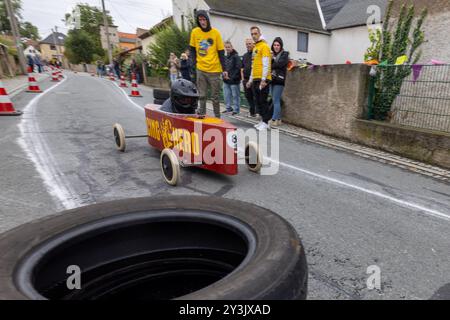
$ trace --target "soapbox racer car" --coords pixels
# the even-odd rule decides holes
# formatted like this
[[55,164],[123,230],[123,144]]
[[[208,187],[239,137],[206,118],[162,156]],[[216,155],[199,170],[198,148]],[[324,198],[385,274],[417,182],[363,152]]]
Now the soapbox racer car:
[[[160,164],[163,177],[168,184],[175,186],[180,182],[180,167],[195,166],[224,175],[238,175],[238,156],[236,127],[224,120],[207,116],[189,115],[164,112],[160,110],[161,105],[150,104],[145,107],[147,134],[140,136],[126,136],[124,129],[120,124],[115,124],[113,129],[116,146],[119,151],[125,152],[126,146],[126,139],[135,138],[148,138],[148,143],[153,147],[161,151]],[[262,166],[262,157],[257,143],[250,141],[245,146],[245,163],[250,171],[258,173]]]

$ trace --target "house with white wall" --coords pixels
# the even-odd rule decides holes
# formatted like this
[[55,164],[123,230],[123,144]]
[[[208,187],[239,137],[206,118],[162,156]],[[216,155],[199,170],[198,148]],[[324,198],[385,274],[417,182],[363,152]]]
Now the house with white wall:
[[[195,16],[195,11],[201,9],[209,11],[212,26],[220,31],[224,40],[230,40],[240,55],[245,53],[245,39],[250,37],[250,28],[255,25],[260,27],[266,40],[271,44],[275,37],[281,37],[292,59],[304,59],[314,64],[342,64],[349,60],[353,63],[363,63],[365,50],[370,46],[367,22],[374,16],[373,6],[379,7],[380,19],[384,16],[388,0],[244,0],[172,0],[174,21],[180,27],[186,27],[189,17]],[[369,7],[373,11],[368,11]]]
[[37,55],[40,57],[41,56],[41,52],[34,47],[35,46],[29,45],[24,50],[24,56],[27,57],[29,55],[33,57]]
[[169,16],[153,26],[148,31],[138,34],[138,38],[140,42],[140,45],[142,45],[142,50],[144,54],[149,54],[149,46],[154,43],[155,43],[156,39],[156,34],[163,28],[169,25],[173,22],[173,16]]

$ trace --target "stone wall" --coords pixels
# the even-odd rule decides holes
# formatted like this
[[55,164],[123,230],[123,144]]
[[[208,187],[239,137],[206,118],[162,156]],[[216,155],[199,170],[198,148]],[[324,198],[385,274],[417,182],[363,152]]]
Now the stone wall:
[[450,134],[442,132],[422,129],[417,129],[409,127],[381,122],[360,120],[357,120],[354,125],[354,129],[351,141],[360,143],[406,157],[447,168],[450,168]]
[[425,42],[421,48],[423,54],[419,62],[420,63],[429,63],[431,59],[438,59],[450,63],[450,43],[447,32],[450,19],[450,0],[406,0],[404,1],[394,1],[394,5],[393,18],[398,17],[400,8],[403,3],[415,5],[417,17],[419,15],[423,8],[427,8],[429,13],[424,23],[423,28],[425,35]]
[[310,69],[296,69],[288,73],[286,86],[283,97],[284,102],[283,121],[314,131],[326,134],[390,152],[417,160],[447,168],[450,168],[450,134],[432,130],[418,129],[397,124],[362,120],[367,118],[369,67],[362,65],[333,65]]
[[166,78],[152,77],[148,77],[146,82],[145,84],[151,87],[157,88],[170,89],[170,81]]
[[370,68],[365,65],[355,65],[335,65],[320,67],[312,69],[295,69],[288,73],[283,99],[286,105],[283,111],[283,118],[288,122],[308,129],[339,137],[350,138],[352,133],[352,125],[355,120],[363,117],[367,103],[368,81]]
[[96,65],[92,64],[77,64],[79,65],[70,64],[70,68],[72,71],[81,72],[96,73]]

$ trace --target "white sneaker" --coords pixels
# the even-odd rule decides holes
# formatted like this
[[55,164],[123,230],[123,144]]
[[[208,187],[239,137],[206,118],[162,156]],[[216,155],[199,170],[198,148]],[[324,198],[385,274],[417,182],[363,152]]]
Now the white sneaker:
[[259,127],[263,122],[262,121],[254,125],[255,128]]
[[262,122],[261,125],[256,128],[258,131],[264,131],[270,129],[270,128],[266,123]]

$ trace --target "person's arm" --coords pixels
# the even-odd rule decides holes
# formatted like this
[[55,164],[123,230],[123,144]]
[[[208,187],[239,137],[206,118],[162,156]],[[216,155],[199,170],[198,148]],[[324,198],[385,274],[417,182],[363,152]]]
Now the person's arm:
[[261,79],[264,84],[263,87],[265,87],[267,76],[268,78],[269,73],[269,69],[271,61],[271,54],[269,49],[267,45],[267,48],[265,49],[264,50],[262,54],[263,55],[262,62],[263,66],[262,75],[262,79]]
[[194,29],[191,33],[189,48],[190,50],[190,57],[192,64],[192,66],[194,69],[197,65],[197,54],[195,38]]
[[226,69],[225,54],[225,48],[222,37],[220,33],[218,33],[218,35],[216,38],[217,48],[221,65],[224,72],[224,74]]
[[192,67],[196,67],[197,63],[197,55],[196,48],[192,46],[190,46],[190,58],[192,63]]
[[219,52],[218,50],[220,62],[222,67],[222,69],[225,73],[226,67],[225,56],[225,52],[224,50],[220,50]]

